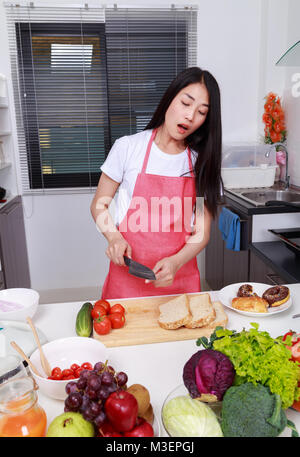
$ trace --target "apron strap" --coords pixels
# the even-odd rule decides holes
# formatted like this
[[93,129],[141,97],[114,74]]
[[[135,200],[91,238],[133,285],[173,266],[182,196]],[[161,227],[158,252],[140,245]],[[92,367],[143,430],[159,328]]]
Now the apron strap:
[[150,153],[151,147],[157,132],[157,129],[153,129],[150,140],[149,141],[147,147],[146,153],[144,159],[142,170],[142,173],[145,174],[146,172],[147,165]]
[[[153,129],[150,139],[147,146],[146,152],[143,163],[142,169],[142,173],[145,174],[151,149],[153,141],[154,141],[157,131],[157,129]],[[192,177],[194,177],[193,166],[191,158],[191,152],[189,147],[187,147],[189,164],[190,172]]]

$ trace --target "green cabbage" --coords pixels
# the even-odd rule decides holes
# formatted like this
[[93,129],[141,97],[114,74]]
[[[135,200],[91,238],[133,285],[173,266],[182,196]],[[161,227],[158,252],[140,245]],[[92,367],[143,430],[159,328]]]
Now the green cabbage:
[[192,399],[188,396],[179,396],[165,403],[162,412],[162,416],[164,425],[170,436],[175,437],[222,437],[223,435],[221,428],[216,415],[208,405],[196,399]]

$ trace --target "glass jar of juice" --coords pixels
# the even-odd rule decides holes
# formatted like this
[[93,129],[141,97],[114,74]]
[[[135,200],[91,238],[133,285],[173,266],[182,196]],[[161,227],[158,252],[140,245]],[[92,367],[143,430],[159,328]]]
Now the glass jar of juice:
[[0,385],[0,437],[41,437],[45,436],[47,424],[47,418],[44,410],[38,403],[36,389],[36,385],[33,379],[29,376],[25,376],[7,381]]

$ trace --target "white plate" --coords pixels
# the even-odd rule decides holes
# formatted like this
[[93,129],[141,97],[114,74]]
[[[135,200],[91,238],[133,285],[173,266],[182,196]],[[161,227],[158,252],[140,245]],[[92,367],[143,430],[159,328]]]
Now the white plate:
[[254,291],[258,296],[262,297],[262,295],[266,290],[273,286],[266,284],[249,282],[249,283],[243,282],[229,285],[223,288],[219,292],[219,299],[223,305],[241,314],[250,316],[263,317],[269,317],[275,314],[277,314],[286,310],[291,306],[292,302],[292,298],[290,296],[289,300],[280,306],[274,308],[270,307],[268,308],[268,312],[264,313],[260,313],[244,311],[237,309],[233,308],[231,303],[233,298],[237,297],[238,290],[241,285],[246,284],[252,285]]

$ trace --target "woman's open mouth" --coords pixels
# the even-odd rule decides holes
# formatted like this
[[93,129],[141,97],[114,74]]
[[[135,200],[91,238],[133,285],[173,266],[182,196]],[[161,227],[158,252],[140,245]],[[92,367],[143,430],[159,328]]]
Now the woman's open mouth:
[[188,126],[184,124],[177,124],[177,129],[179,132],[179,133],[183,134],[187,132],[188,128]]

